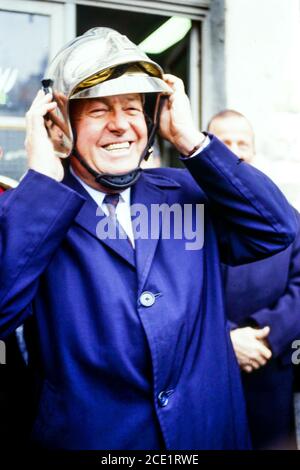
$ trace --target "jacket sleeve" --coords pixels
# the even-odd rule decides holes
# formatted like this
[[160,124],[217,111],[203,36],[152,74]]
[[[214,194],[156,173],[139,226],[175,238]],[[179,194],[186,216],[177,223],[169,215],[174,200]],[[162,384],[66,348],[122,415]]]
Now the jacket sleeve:
[[182,159],[188,169],[195,180],[207,195],[218,236],[219,242],[221,259],[225,264],[238,265],[265,258],[283,250],[291,244],[295,237],[298,227],[298,222],[293,209],[276,185],[264,174],[250,165],[237,158],[228,148],[215,137],[210,135],[211,143],[194,157]]
[[52,256],[66,234],[75,217],[81,208],[84,199],[72,190],[50,178],[30,169],[16,189],[7,192],[0,197],[0,336],[4,337],[20,325],[31,312],[31,302],[37,289],[40,276],[46,268]]
[[[292,342],[300,337],[300,233],[298,233],[293,246],[289,268],[289,277],[287,286],[285,292],[277,301],[274,305],[257,311],[250,317],[259,327],[270,326],[270,333],[268,338],[274,357],[278,356],[285,352],[290,347]],[[289,350],[292,354],[292,349]]]

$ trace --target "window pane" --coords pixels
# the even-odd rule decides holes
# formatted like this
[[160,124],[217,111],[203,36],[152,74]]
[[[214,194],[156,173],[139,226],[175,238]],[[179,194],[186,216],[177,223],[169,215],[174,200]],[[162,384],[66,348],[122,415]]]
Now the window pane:
[[26,170],[27,161],[24,147],[25,131],[21,130],[6,130],[0,129],[0,157],[3,150],[3,155],[0,161],[0,175],[4,175],[18,180],[22,176]]
[[50,30],[50,20],[49,16],[19,12],[4,11],[0,10],[0,116],[23,116],[30,105],[35,94],[40,87],[40,81],[43,77],[48,60],[49,52]]

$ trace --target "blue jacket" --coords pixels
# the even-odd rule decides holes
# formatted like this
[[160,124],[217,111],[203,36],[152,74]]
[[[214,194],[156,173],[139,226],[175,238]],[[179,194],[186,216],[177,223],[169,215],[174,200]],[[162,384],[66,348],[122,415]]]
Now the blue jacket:
[[[241,449],[250,447],[239,370],[230,341],[224,313],[220,259],[235,264],[270,255],[287,247],[294,239],[297,226],[294,214],[284,197],[269,179],[252,167],[241,162],[214,137],[208,147],[196,157],[184,160],[188,170],[162,169],[145,171],[132,189],[132,203],[142,203],[149,208],[151,204],[205,204],[204,247],[198,250],[186,250],[186,239],[137,239],[135,253],[126,240],[98,239],[96,229],[100,217],[95,204],[77,181],[68,173],[63,184],[30,170],[16,189],[5,194],[0,201],[1,218],[0,325],[2,335],[9,334],[30,315],[34,315],[39,349],[35,358],[42,386],[32,437],[45,447],[72,449]],[[153,302],[145,302],[145,292],[150,292]]]

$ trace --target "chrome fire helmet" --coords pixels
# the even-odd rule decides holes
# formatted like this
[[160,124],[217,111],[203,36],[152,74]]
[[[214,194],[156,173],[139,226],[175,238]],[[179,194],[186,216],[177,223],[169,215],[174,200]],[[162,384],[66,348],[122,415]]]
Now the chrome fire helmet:
[[[171,88],[162,80],[163,72],[162,68],[151,59],[125,36],[112,29],[104,27],[98,27],[89,30],[84,34],[67,43],[58,53],[50,65],[46,73],[46,78],[42,81],[45,92],[50,87],[54,98],[58,105],[55,111],[49,112],[49,117],[63,132],[64,136],[59,154],[61,156],[74,155],[87,170],[94,176],[96,181],[107,187],[114,189],[124,189],[132,185],[138,178],[140,174],[140,164],[144,158],[147,159],[154,139],[159,117],[160,97],[171,93]],[[142,154],[137,168],[123,175],[116,175],[99,173],[92,169],[84,160],[84,155],[80,155],[76,149],[76,136],[72,127],[70,116],[70,100],[111,96],[129,93],[154,94],[155,98],[151,113],[147,115],[146,120],[148,128],[148,143]]]

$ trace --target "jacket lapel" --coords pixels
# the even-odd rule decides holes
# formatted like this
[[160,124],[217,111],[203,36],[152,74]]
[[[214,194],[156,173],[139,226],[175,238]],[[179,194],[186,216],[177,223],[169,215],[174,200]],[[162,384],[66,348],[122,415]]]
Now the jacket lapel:
[[[147,218],[148,226],[148,238],[136,238],[135,243],[136,266],[138,277],[138,281],[139,291],[142,291],[149,273],[153,259],[161,234],[161,229],[163,213],[161,218],[160,216],[158,220],[151,220],[151,205],[160,205],[168,202],[168,189],[176,189],[180,187],[180,184],[173,180],[158,173],[154,170],[153,172],[149,171],[142,172],[141,176],[135,185],[132,189],[131,200],[131,204],[141,204],[143,207]],[[155,230],[155,237],[151,237],[151,232],[150,228],[152,223],[157,223],[157,227]]]
[[97,236],[97,226],[106,216],[100,207],[98,207],[96,203],[84,188],[72,174],[67,170],[65,176],[63,183],[75,191],[83,196],[86,200],[74,221],[90,234],[124,259],[135,268],[135,255],[134,251],[128,242],[128,240],[108,238],[101,238]]

